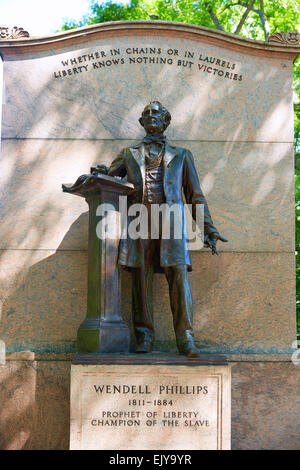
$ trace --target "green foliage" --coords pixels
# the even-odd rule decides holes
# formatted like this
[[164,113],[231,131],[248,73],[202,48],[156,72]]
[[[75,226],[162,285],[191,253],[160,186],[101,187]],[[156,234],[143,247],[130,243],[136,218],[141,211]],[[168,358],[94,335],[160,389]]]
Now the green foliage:
[[[188,23],[204,26],[211,28],[216,28],[216,21],[212,20],[214,15],[226,32],[234,34],[248,4],[248,0],[206,0],[202,1],[186,0],[131,0],[126,4],[108,1],[103,3],[92,0],[87,14],[77,23],[73,20],[66,20],[61,29],[63,31],[87,25],[110,21],[131,20],[148,20],[155,19]],[[239,35],[255,40],[265,40],[267,33],[272,34],[279,31],[300,30],[300,5],[299,0],[266,0],[262,2],[256,0],[241,29]],[[298,330],[300,334],[300,58],[297,59],[294,69],[294,96],[295,126],[295,198],[296,220],[296,255],[297,265],[296,272],[297,294],[297,318]],[[261,2],[264,7],[264,16],[261,10]]]
[[[211,10],[217,17],[226,32],[234,33],[247,5],[248,0],[206,0],[202,1],[188,0],[131,0],[127,3],[121,3],[108,1],[103,3],[92,0],[87,14],[77,23],[73,20],[66,20],[61,29],[66,30],[82,26],[109,21],[128,20],[150,20],[153,15],[161,20],[196,24],[212,28],[216,28],[209,12]],[[268,22],[271,34],[276,31],[285,31],[297,29],[300,23],[300,9],[298,0],[264,0],[265,16]],[[253,7],[248,16],[246,21],[239,34],[243,36],[258,40],[264,40],[264,34],[261,21],[259,0],[256,0]]]
[[113,21],[128,20],[149,19],[147,12],[144,12],[144,7],[140,0],[132,0],[127,4],[108,1],[103,3],[92,1],[90,4],[89,13],[86,15],[77,23],[73,20],[66,21],[61,30],[67,30],[80,27],[86,25],[90,25],[104,22]]

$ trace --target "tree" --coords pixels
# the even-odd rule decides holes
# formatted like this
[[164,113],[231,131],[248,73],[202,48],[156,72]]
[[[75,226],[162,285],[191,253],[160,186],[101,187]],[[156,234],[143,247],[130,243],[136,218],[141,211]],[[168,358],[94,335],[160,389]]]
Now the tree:
[[[108,21],[127,20],[148,20],[155,19],[188,23],[209,27],[257,40],[268,40],[269,35],[279,31],[300,30],[300,7],[299,0],[206,0],[202,1],[186,0],[130,0],[128,4],[116,3],[109,1],[102,3],[92,0],[87,14],[77,23],[73,20],[66,20],[61,29],[63,31],[79,27]],[[296,271],[297,293],[297,315],[298,331],[300,335],[300,56],[296,61],[294,67],[294,81],[295,145],[295,191],[296,199],[295,203],[296,223],[296,252],[297,266]]]
[[102,3],[92,0],[87,14],[77,23],[73,20],[66,20],[61,29],[66,30],[78,27],[107,21],[149,19],[157,19],[169,21],[175,21],[196,24],[259,40],[267,40],[269,33],[292,30],[300,26],[300,10],[298,0],[252,0],[248,1],[236,0],[206,0],[202,1],[188,0],[130,0],[127,4],[109,1]]

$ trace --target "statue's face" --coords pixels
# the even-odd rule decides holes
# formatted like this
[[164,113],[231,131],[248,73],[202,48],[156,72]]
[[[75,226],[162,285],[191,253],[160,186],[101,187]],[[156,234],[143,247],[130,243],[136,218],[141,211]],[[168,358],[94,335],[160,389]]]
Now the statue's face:
[[154,134],[158,134],[163,132],[166,126],[165,120],[164,119],[164,115],[163,111],[160,106],[155,103],[152,103],[146,106],[142,114],[142,124],[145,129],[147,133]]

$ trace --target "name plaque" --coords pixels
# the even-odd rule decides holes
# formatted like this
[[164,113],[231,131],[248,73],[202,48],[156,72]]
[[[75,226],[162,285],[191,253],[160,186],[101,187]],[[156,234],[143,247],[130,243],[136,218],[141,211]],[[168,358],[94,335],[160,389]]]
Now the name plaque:
[[144,450],[148,449],[161,450],[213,450],[230,449],[231,389],[231,374],[229,366],[190,366],[156,365],[72,365],[71,376],[71,434],[70,448],[74,450],[78,449],[91,450]]

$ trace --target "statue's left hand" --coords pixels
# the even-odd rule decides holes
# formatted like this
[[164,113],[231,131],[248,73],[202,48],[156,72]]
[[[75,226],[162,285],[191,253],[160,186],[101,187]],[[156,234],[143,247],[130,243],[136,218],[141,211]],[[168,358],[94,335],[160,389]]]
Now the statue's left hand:
[[217,244],[218,239],[219,240],[223,242],[228,242],[228,240],[223,237],[219,234],[215,233],[213,233],[210,235],[205,236],[204,245],[210,247],[212,252],[212,255],[216,254],[217,255],[219,254],[216,248]]

